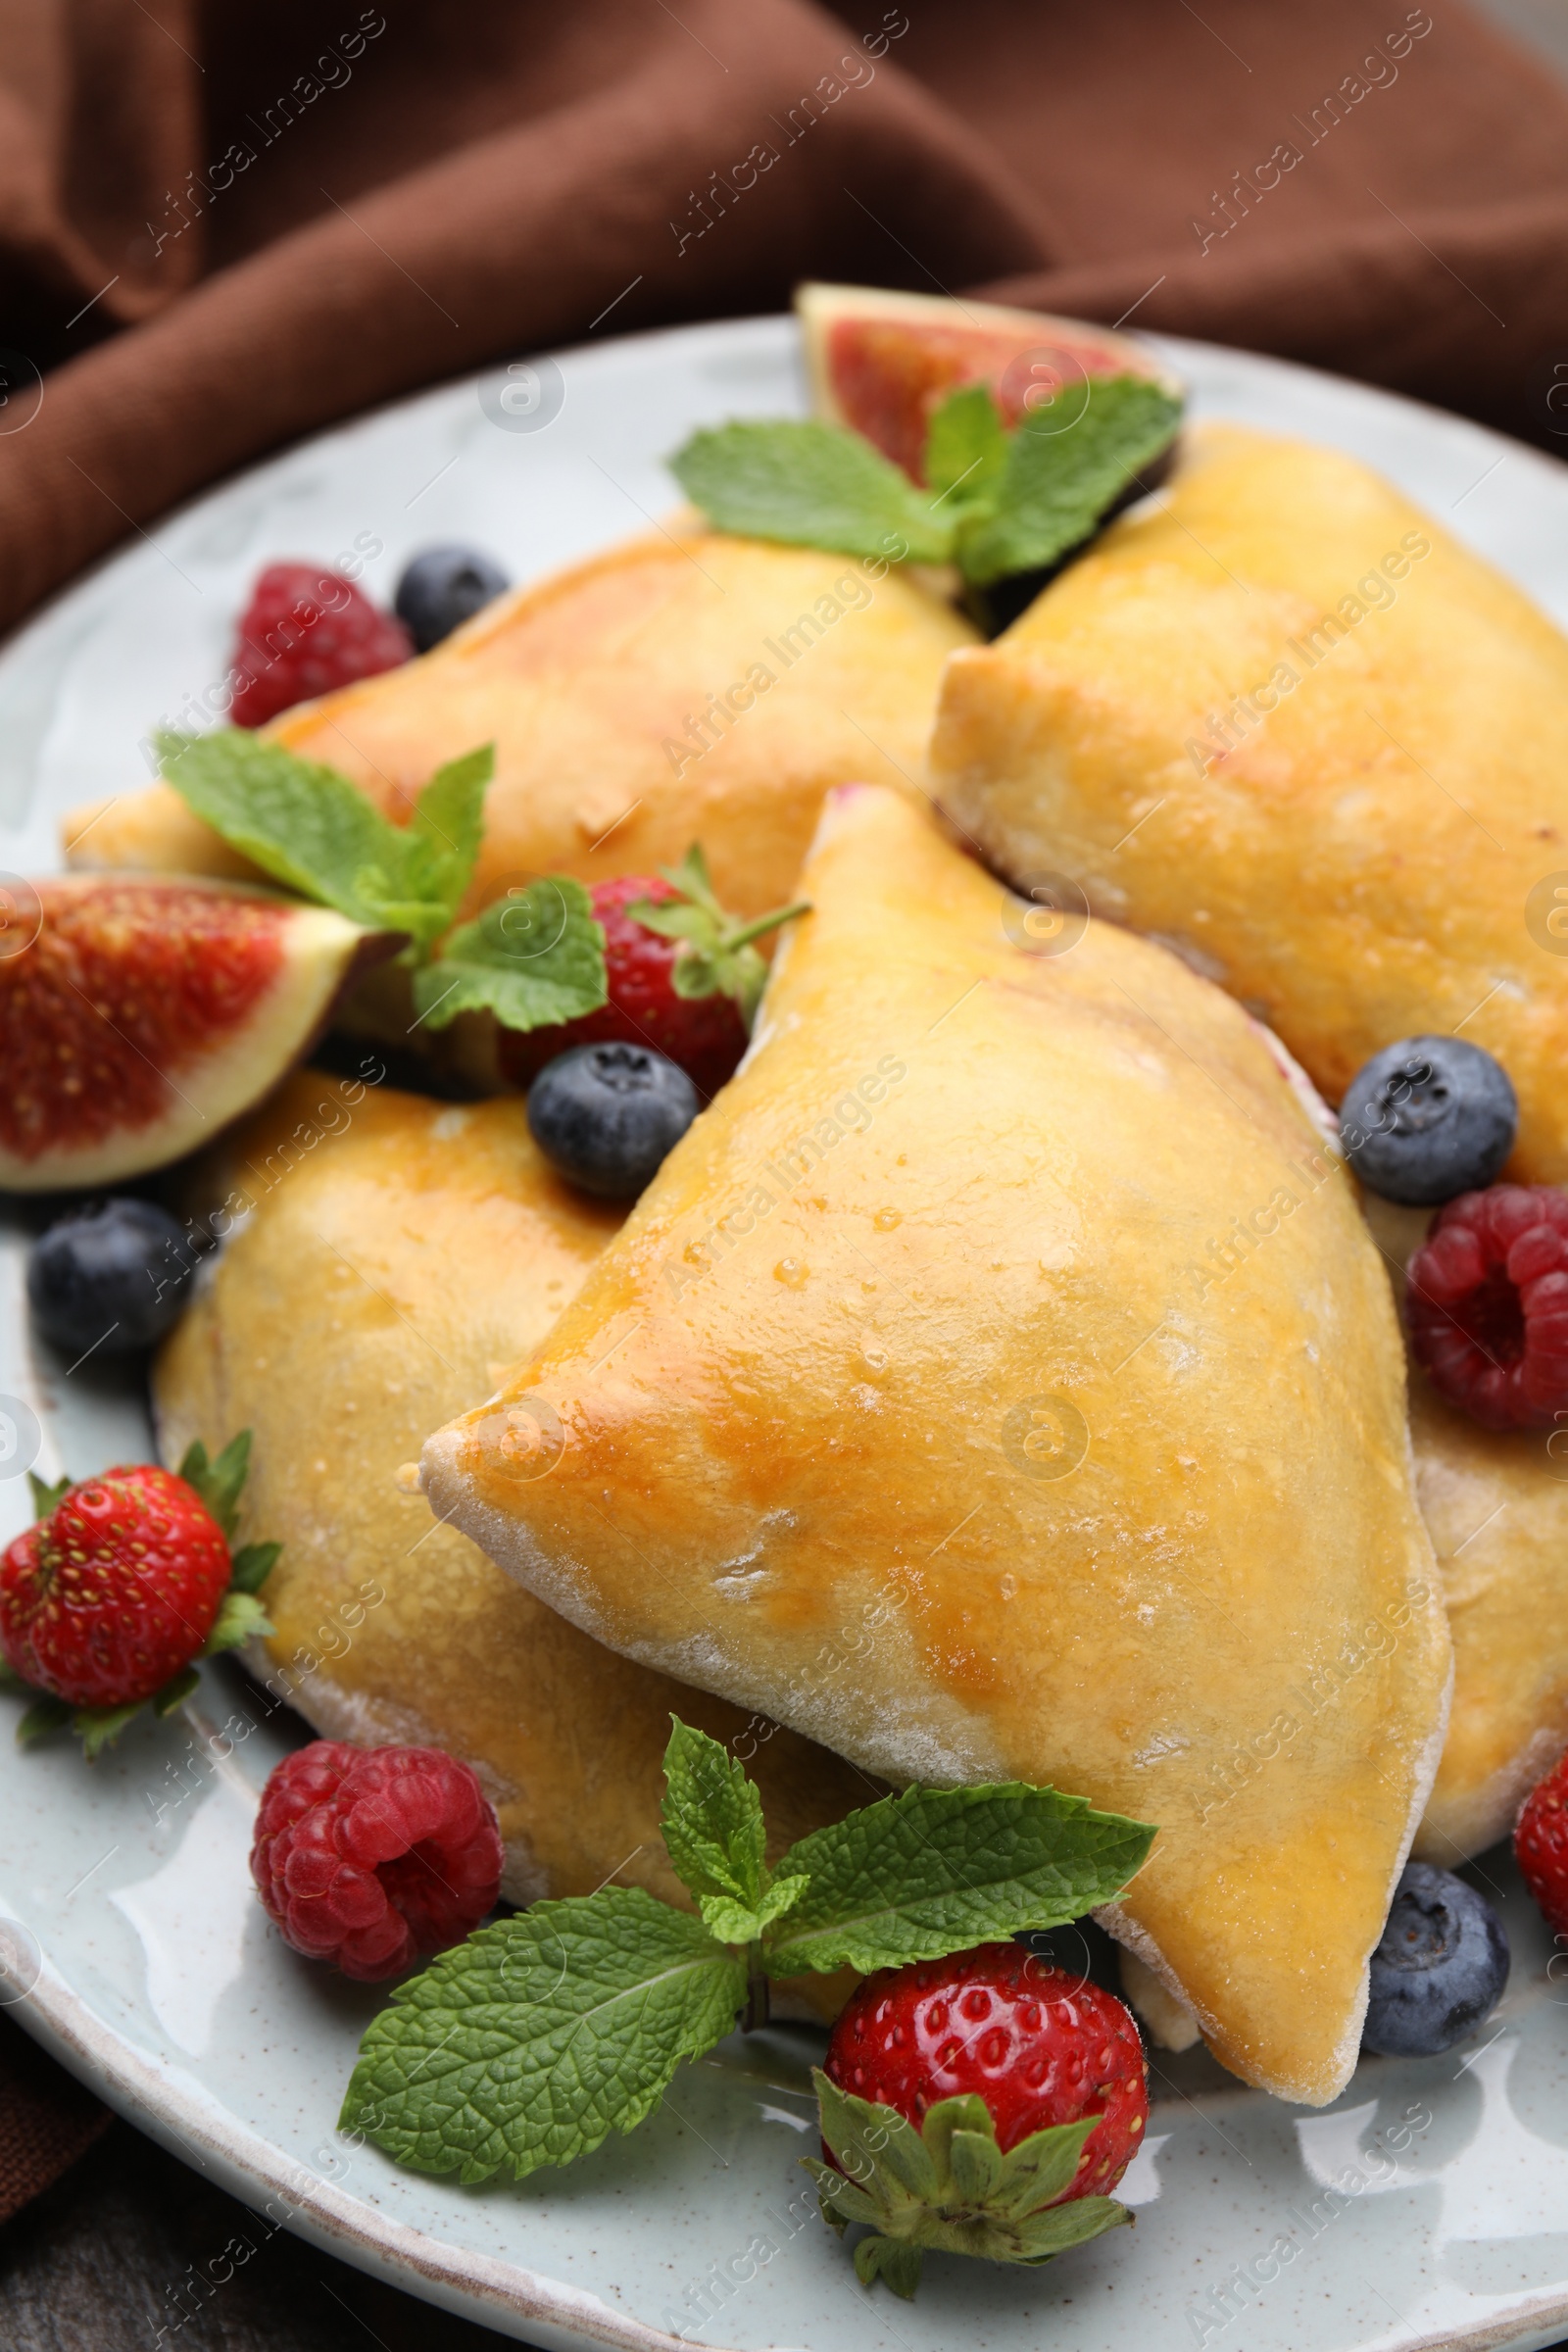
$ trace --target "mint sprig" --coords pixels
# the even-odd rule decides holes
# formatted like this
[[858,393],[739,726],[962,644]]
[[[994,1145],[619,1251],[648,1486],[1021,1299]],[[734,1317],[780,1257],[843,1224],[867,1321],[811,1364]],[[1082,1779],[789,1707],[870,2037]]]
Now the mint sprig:
[[[106,1707],[78,1707],[31,1685],[7,1665],[0,1664],[0,1690],[32,1696],[15,1732],[18,1746],[27,1748],[69,1727],[80,1740],[89,1763],[147,1706],[160,1718],[172,1714],[199,1685],[195,1664],[185,1666],[149,1698]],[[251,1544],[230,1552],[230,1580],[199,1656],[217,1655],[275,1630],[257,1594],[280,1553],[279,1542]],[[234,1438],[212,1459],[201,1440],[190,1445],[175,1474],[195,1490],[230,1546],[237,1526],[239,1501],[249,1471],[252,1433],[247,1429]],[[68,1476],[49,1483],[28,1472],[36,1521],[49,1518],[77,1482]]]
[[[978,1941],[1060,1925],[1118,1895],[1149,1853],[1153,1828],[1094,1810],[1083,1799],[1019,1783],[945,1790],[911,1788],[799,1840],[769,1871],[760,1796],[737,1760],[710,1737],[672,1717],[662,1825],[670,1861],[701,1911],[697,1919],[631,1888],[545,1903],[472,1936],[401,1988],[366,2033],[339,2121],[414,2169],[475,2180],[570,2162],[653,2112],[682,2059],[702,2055],[737,2024],[762,2022],[768,1979],[852,1964],[864,1969],[944,1954]],[[884,2248],[856,2255],[863,2278],[881,2274],[901,2292],[912,2291],[921,2247],[1036,2261],[1127,2217],[1110,2199],[1083,2199],[1057,2209],[1093,2121],[1038,2135],[1002,2159],[980,2099],[945,2101],[921,2135],[903,2124],[890,2141],[885,2112],[835,2092],[818,2078],[825,2131],[886,2151],[848,2180],[815,2165],[827,2220],[874,2224]]]
[[925,490],[849,427],[790,421],[738,421],[695,434],[669,463],[682,488],[715,527],[736,534],[828,549],[868,560],[955,563],[970,587],[985,587],[1004,576],[1050,566],[1089,538],[1103,515],[1175,437],[1183,403],[1160,384],[1136,374],[1085,379],[1033,408],[1008,431],[986,385],[968,385],[950,395],[933,414],[924,456]]
[[484,794],[493,771],[493,746],[484,746],[443,766],[417,796],[409,824],[395,825],[340,772],[244,729],[228,728],[198,737],[163,732],[156,737],[163,774],[195,812],[272,879],[370,928],[408,933],[413,958],[421,962],[453,921],[472,870],[482,835]]

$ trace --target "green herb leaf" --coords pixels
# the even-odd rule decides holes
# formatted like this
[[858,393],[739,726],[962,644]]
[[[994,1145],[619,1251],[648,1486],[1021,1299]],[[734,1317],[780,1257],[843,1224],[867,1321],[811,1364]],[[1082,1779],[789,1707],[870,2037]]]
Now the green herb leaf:
[[275,1631],[259,1599],[250,1592],[233,1589],[232,1585],[223,1596],[218,1617],[200,1654],[214,1655],[225,1650],[240,1647],[254,1636],[265,1636]]
[[923,472],[941,507],[956,517],[960,508],[991,503],[1004,473],[1009,441],[991,391],[981,383],[953,392],[936,410],[931,418],[923,460]]
[[991,511],[960,518],[956,554],[967,580],[984,586],[1004,575],[1051,565],[1089,536],[1103,513],[1172,439],[1180,422],[1181,403],[1157,383],[1128,374],[1070,386],[1027,413],[1009,441]]
[[394,825],[339,771],[306,760],[247,730],[231,728],[193,738],[166,732],[157,737],[164,775],[194,810],[274,880],[371,928],[407,931],[421,954],[448,928],[471,872],[482,827],[482,798],[494,758],[488,746],[441,768],[419,797],[409,826]]
[[247,1544],[232,1554],[230,1584],[232,1590],[246,1594],[259,1592],[282,1549],[279,1542],[266,1542]]
[[987,1939],[1066,1923],[1118,1894],[1146,1858],[1155,1831],[1150,1826],[1093,1810],[1084,1799],[1017,1783],[941,1790],[914,1787],[800,1839],[779,1864],[780,1875],[805,1871],[811,1884],[768,1940],[764,1966],[775,1977],[851,1965],[862,1971],[941,1956]]
[[756,1906],[767,1882],[760,1793],[739,1761],[710,1736],[672,1716],[672,1729],[663,1759],[665,1786],[660,1818],[665,1845],[678,1876],[694,1897],[726,1897],[739,1904]]
[[755,1904],[746,1904],[721,1894],[703,1894],[699,1899],[699,1910],[710,1931],[722,1941],[743,1946],[757,1941],[771,1924],[791,1909],[799,1900],[809,1882],[803,1876],[775,1879]]
[[53,1483],[45,1481],[29,1470],[27,1474],[35,1519],[41,1520],[51,1515],[74,1482],[67,1475]]
[[227,1540],[232,1539],[237,1520],[239,1498],[248,1476],[252,1435],[249,1429],[242,1431],[223,1447],[215,1461],[210,1462],[205,1446],[200,1440],[192,1442],[180,1463],[177,1475],[194,1489]]
[[952,554],[953,525],[904,472],[856,432],[818,422],[749,420],[696,433],[670,462],[671,469],[692,502],[722,531],[785,543],[826,548],[866,559],[942,563]]
[[430,904],[436,936],[450,928],[470,879],[483,838],[485,795],[494,772],[494,745],[489,743],[439,768],[418,796],[406,837],[410,871],[418,885],[417,895]]
[[0,1692],[15,1693],[33,1690],[34,1686],[30,1685],[4,1660],[0,1658]]
[[396,2160],[424,2173],[456,2172],[467,2182],[504,2172],[519,2179],[545,2165],[564,2165],[600,2145],[612,2131],[629,2132],[657,2106],[681,2058],[699,2055],[731,2031],[746,1993],[746,1968],[694,1919],[634,1888],[610,1887],[593,1896],[544,1902],[471,1936],[400,1988],[368,2030],[344,2104],[339,2129],[362,2132]]
[[504,1026],[519,1031],[570,1021],[607,1002],[604,931],[593,915],[590,895],[582,883],[567,877],[547,877],[488,906],[477,918],[459,927],[447,940],[440,960],[414,973],[416,1011],[433,1029],[444,1028],[460,1011],[489,1009]]

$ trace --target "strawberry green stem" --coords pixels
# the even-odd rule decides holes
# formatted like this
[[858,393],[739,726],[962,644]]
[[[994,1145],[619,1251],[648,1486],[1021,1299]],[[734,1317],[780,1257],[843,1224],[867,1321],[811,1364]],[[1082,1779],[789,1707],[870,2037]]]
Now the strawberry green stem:
[[723,933],[718,944],[719,954],[728,954],[801,914],[811,911],[811,902],[800,901],[757,918],[752,922]]

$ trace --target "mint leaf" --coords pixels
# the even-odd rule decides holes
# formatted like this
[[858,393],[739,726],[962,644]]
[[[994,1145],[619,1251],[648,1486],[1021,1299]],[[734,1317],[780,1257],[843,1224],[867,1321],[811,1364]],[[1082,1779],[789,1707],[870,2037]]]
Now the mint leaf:
[[482,826],[481,805],[494,752],[488,746],[441,768],[419,797],[409,826],[394,825],[339,770],[310,761],[247,730],[230,728],[194,738],[164,732],[157,739],[164,775],[200,816],[274,880],[373,929],[406,931],[421,954],[448,928],[472,869]]
[[685,493],[719,530],[789,544],[820,547],[867,559],[924,562],[944,562],[952,553],[953,527],[906,475],[855,431],[818,422],[748,421],[697,432],[668,463]]
[[546,2165],[564,2165],[599,2146],[612,2131],[629,2132],[657,2106],[680,2060],[705,2051],[731,2031],[746,1993],[746,1968],[696,1921],[635,1888],[610,1887],[592,1896],[544,1902],[474,1935],[398,1989],[365,2034],[340,2120],[412,2169],[481,2180],[501,2171],[519,2179]]
[[261,1602],[253,1593],[243,1590],[236,1591],[231,1586],[224,1595],[217,1618],[200,1654],[211,1655],[241,1646],[254,1636],[263,1636],[275,1631]]
[[569,1021],[607,1003],[604,931],[594,917],[588,890],[574,878],[551,876],[496,902],[449,936],[438,961],[414,973],[414,997],[417,1014],[433,1029],[444,1028],[461,1010],[489,1009],[504,1026],[520,1031]]
[[694,1897],[717,1896],[755,1907],[767,1882],[760,1793],[739,1761],[709,1736],[674,1717],[663,1760],[665,1784],[660,1823],[668,1854],[679,1878]]
[[913,1787],[801,1839],[780,1861],[780,1875],[806,1872],[811,1884],[768,1940],[764,1957],[767,1974],[775,1977],[851,1965],[862,1971],[941,1956],[987,1939],[1063,1924],[1113,1898],[1142,1865],[1155,1833],[1151,1826],[1093,1810],[1084,1799],[1019,1783],[940,1790]]
[[1175,435],[1182,404],[1156,383],[1130,374],[1072,385],[1026,414],[1009,439],[1004,466],[994,488],[995,511],[959,518],[956,557],[967,580],[980,587],[1007,574],[1051,565],[1089,536],[1102,514]]
[[194,1489],[227,1540],[231,1541],[237,1520],[237,1506],[248,1473],[252,1435],[249,1429],[241,1432],[224,1446],[215,1461],[210,1461],[203,1441],[193,1441],[180,1463],[177,1475]]
[[430,904],[435,937],[450,927],[470,879],[483,839],[485,794],[494,772],[494,745],[489,743],[441,767],[418,795],[406,836],[409,870],[419,885],[417,895]]
[[758,1940],[771,1924],[786,1913],[798,1902],[809,1882],[804,1875],[776,1878],[755,1904],[748,1904],[722,1894],[710,1893],[699,1897],[699,1911],[710,1933],[723,1942],[746,1946]]
[[1008,438],[990,389],[981,383],[953,392],[936,410],[930,419],[922,468],[939,505],[956,516],[959,507],[992,503],[1006,463]]
[[227,728],[194,738],[162,732],[157,738],[164,776],[199,815],[273,879],[359,921],[380,927],[402,862],[396,829],[338,770],[304,760],[247,730]]

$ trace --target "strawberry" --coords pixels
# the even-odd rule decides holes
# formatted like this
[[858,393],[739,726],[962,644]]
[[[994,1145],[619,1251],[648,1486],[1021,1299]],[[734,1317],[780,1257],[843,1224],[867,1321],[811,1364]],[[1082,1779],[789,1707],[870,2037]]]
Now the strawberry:
[[413,658],[413,639],[400,620],[384,612],[347,577],[315,564],[281,563],[267,566],[257,577],[230,655],[230,676],[237,679],[229,713],[232,725],[255,729],[282,710],[363,677],[378,674]]
[[651,876],[623,876],[592,886],[592,910],[604,933],[608,1003],[568,1022],[522,1032],[501,1031],[498,1057],[508,1082],[524,1087],[556,1055],[577,1045],[626,1043],[651,1047],[684,1069],[709,1099],[730,1077],[744,1053],[767,969],[752,942],[807,908],[799,902],[748,923],[735,923],[714,896],[701,845],[693,845],[681,866]]
[[201,1445],[191,1447],[177,1476],[150,1464],[121,1466],[80,1484],[32,1482],[41,1516],[0,1556],[0,1646],[8,1680],[39,1694],[18,1729],[23,1745],[71,1721],[91,1757],[149,1700],[160,1714],[169,1712],[195,1687],[194,1659],[271,1629],[253,1593],[277,1557],[277,1544],[254,1544],[231,1556],[228,1540],[249,1456],[248,1431],[210,1464]]
[[1558,1936],[1568,1936],[1568,1759],[1566,1755],[1530,1794],[1521,1810],[1514,1834],[1514,1850],[1521,1873],[1544,1919]]
[[1132,2217],[1108,2196],[1140,2144],[1148,2114],[1147,2071],[1138,2028],[1119,1999],[1033,1956],[1021,1942],[993,1942],[943,1959],[878,1971],[856,1988],[833,2030],[824,2073],[817,2076],[825,2164],[812,2166],[830,2223],[870,2222],[880,2233],[858,2243],[855,2264],[863,2282],[880,2276],[900,2294],[912,2295],[925,2247],[1016,2262],[1038,2262]]

